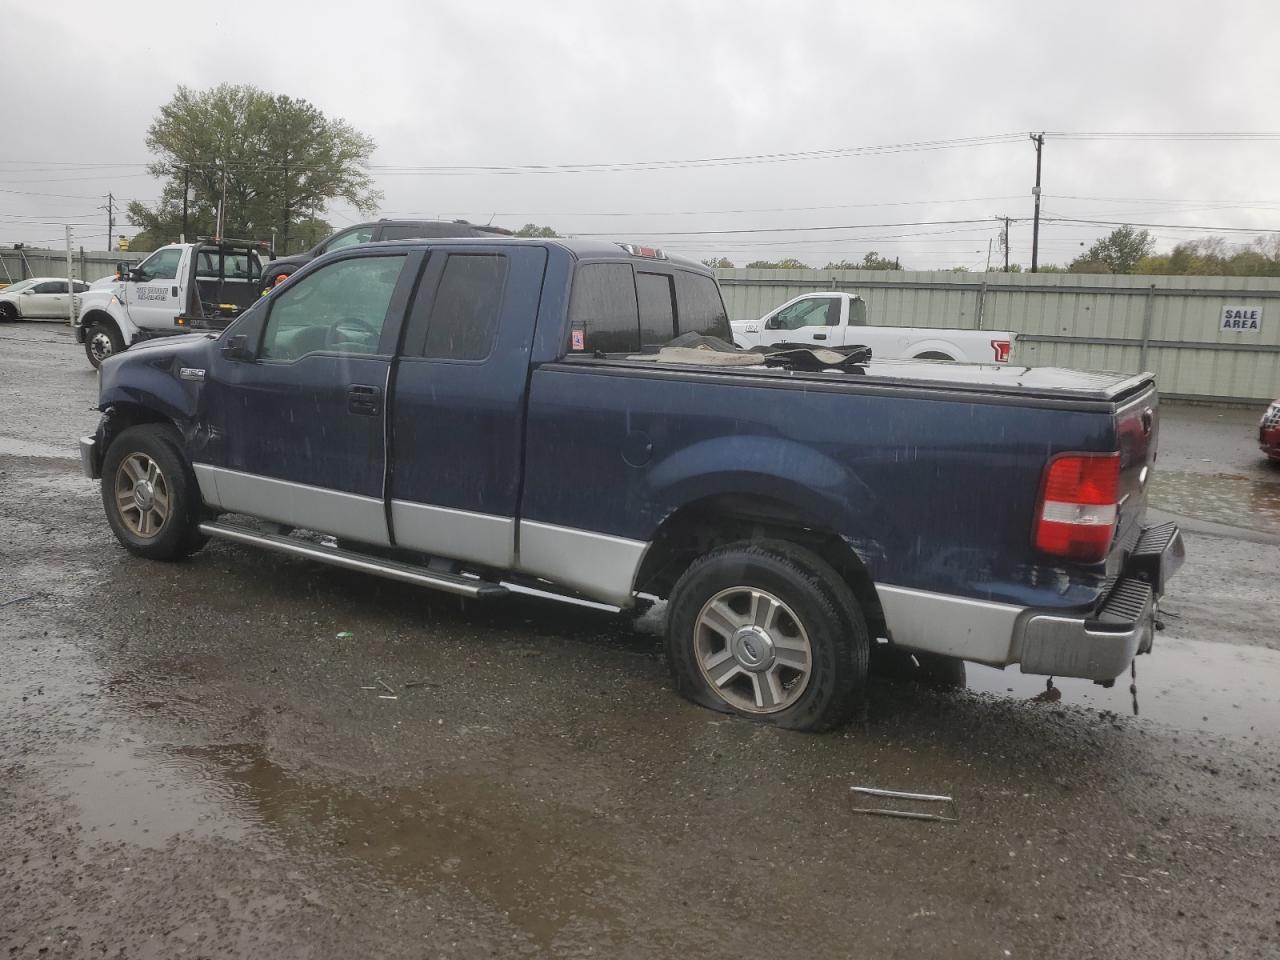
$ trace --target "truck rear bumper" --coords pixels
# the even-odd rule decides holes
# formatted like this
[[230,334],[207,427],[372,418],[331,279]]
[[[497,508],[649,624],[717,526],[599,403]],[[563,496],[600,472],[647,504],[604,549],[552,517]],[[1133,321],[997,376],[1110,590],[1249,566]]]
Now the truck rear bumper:
[[1177,524],[1166,523],[1145,528],[1129,556],[1123,572],[1099,606],[1089,611],[1036,608],[952,596],[879,583],[875,584],[892,641],[900,647],[1004,667],[1017,662],[1024,673],[1109,681],[1122,674],[1137,654],[1148,652],[1152,645],[1156,607],[1169,578],[1181,567],[1186,553]]
[[1015,644],[1022,673],[1084,678],[1099,681],[1112,680],[1125,670],[1136,655],[1150,651],[1153,642],[1156,606],[1168,580],[1181,566],[1186,556],[1180,529],[1172,522],[1145,528],[1128,560],[1125,575],[1116,582],[1100,608],[1089,617],[1075,617],[1030,610],[1019,619]]

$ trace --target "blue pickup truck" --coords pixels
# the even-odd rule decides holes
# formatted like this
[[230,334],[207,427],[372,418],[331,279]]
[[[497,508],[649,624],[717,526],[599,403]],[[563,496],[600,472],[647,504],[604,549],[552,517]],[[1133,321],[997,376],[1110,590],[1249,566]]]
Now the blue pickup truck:
[[522,591],[625,608],[657,598],[668,600],[666,649],[677,688],[698,704],[796,729],[826,729],[849,718],[862,698],[873,646],[1111,683],[1152,641],[1156,603],[1184,555],[1177,527],[1145,521],[1146,488],[1156,453],[1158,401],[1151,376],[914,361],[750,355],[735,351],[719,288],[703,266],[649,248],[589,241],[474,238],[355,246],[317,259],[219,333],[165,338],[104,361],[100,375],[101,425],[80,443],[85,474],[100,479],[107,520],[124,548],[142,557],[178,561],[214,537],[477,598]]

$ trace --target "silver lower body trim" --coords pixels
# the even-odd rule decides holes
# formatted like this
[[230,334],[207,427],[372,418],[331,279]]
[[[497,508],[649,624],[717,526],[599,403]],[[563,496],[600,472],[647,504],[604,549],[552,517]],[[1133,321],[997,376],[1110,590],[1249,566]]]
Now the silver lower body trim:
[[486,565],[505,570],[513,567],[515,556],[515,522],[513,518],[490,515],[431,505],[397,500],[391,500],[392,525],[397,546],[427,553]]
[[1014,605],[972,599],[885,584],[875,584],[893,642],[905,648],[1001,666],[1012,662],[1016,625],[1025,608]]
[[204,503],[226,511],[241,513],[290,526],[310,529],[371,544],[390,546],[384,500],[196,463],[193,467]]
[[532,521],[522,520],[519,525],[519,549],[517,567],[520,571],[581,592],[593,599],[622,607],[631,606],[635,577],[649,543],[604,534]]

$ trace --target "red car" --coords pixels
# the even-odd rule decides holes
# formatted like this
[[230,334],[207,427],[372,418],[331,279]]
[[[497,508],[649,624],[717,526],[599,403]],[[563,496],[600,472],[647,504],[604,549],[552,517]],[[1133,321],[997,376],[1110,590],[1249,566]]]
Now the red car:
[[1261,450],[1271,459],[1275,461],[1280,461],[1280,399],[1270,404],[1259,425],[1259,441]]

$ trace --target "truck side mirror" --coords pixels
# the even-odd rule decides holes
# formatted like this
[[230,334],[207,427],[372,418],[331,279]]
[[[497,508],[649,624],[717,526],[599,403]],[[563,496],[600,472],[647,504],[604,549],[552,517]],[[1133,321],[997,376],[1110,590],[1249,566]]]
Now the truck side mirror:
[[118,262],[115,266],[115,273],[118,278],[122,278],[128,275],[130,269],[128,264],[124,262]]
[[234,335],[223,344],[221,351],[224,358],[236,361],[244,361],[253,359],[252,355],[248,348],[246,335]]

